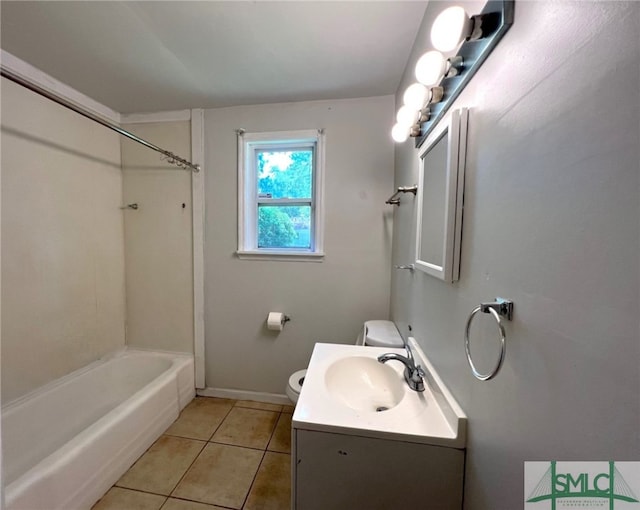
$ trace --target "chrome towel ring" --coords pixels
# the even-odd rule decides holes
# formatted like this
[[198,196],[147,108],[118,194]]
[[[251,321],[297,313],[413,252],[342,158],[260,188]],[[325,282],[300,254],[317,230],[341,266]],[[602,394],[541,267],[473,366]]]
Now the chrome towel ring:
[[[467,359],[474,376],[479,380],[486,381],[494,377],[500,369],[505,356],[505,346],[506,334],[502,322],[501,317],[505,317],[508,321],[512,319],[513,311],[513,301],[497,298],[496,301],[491,303],[482,303],[472,311],[467,321],[465,332],[465,347]],[[485,374],[480,373],[476,368],[473,362],[470,349],[469,334],[471,323],[475,315],[481,311],[484,313],[490,313],[495,319],[498,325],[501,344],[500,354],[497,362],[494,367],[489,373]]]

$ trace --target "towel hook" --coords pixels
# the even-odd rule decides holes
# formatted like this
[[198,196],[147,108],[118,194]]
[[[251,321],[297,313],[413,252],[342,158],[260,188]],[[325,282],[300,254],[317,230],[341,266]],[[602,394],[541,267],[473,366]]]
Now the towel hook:
[[396,192],[384,203],[394,205],[400,205],[400,201],[399,196],[402,193],[411,193],[415,196],[417,193],[418,185],[411,186],[404,186],[398,187]]

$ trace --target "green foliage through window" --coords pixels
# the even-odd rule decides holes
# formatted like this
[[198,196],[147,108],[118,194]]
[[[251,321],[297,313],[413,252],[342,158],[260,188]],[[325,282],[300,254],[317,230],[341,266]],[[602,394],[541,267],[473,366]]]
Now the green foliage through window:
[[[311,248],[311,207],[313,191],[312,185],[313,177],[313,152],[309,147],[299,150],[277,151],[256,151],[258,207],[258,248]],[[284,200],[303,203],[299,205],[290,205],[286,202],[272,205],[271,200]]]
[[271,194],[271,198],[276,199],[285,198],[298,199],[305,198],[310,199],[312,195],[312,174],[313,154],[312,150],[301,150],[297,151],[257,151],[257,162],[258,194]]
[[[309,206],[292,207],[274,206],[261,206],[258,210],[258,248],[310,248],[310,235]],[[306,210],[306,219],[301,215],[296,216],[295,210]]]

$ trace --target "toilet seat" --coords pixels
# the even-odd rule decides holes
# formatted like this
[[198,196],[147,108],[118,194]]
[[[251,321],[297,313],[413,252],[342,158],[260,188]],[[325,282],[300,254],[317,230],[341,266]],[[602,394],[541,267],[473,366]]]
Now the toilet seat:
[[304,378],[307,372],[306,368],[295,372],[290,376],[286,390],[287,395],[294,403],[298,400],[302,386]]

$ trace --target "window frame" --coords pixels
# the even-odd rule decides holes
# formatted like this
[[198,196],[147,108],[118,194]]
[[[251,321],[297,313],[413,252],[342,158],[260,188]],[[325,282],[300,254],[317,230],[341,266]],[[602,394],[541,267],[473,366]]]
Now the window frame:
[[[250,133],[238,130],[238,245],[237,256],[242,259],[282,260],[295,261],[314,261],[318,262],[323,260],[324,208],[323,194],[324,178],[324,153],[325,139],[323,130],[305,130]],[[311,209],[311,248],[258,248],[257,225],[259,203],[271,203],[275,205],[309,205],[309,200],[291,199],[272,199],[258,198],[257,185],[256,152],[265,150],[276,151],[291,149],[306,149],[313,146],[314,157],[313,162]]]

